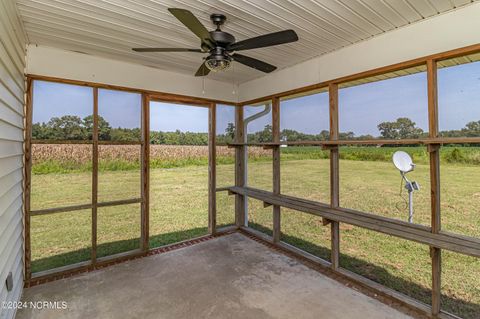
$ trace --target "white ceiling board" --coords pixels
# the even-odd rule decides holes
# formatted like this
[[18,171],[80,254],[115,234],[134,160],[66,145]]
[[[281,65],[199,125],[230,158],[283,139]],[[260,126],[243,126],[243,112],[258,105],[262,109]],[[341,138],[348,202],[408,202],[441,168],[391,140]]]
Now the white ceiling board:
[[[466,0],[327,0],[296,1],[292,0],[79,0],[15,0],[30,43],[50,46],[66,50],[73,50],[191,75],[198,69],[204,55],[192,53],[174,55],[170,53],[136,53],[131,51],[132,46],[179,47],[199,48],[199,39],[166,10],[170,7],[188,8],[209,29],[214,29],[208,16],[212,13],[225,13],[228,20],[222,29],[233,34],[239,40],[291,28],[297,32],[300,39],[297,43],[241,52],[274,65],[282,69],[376,36],[386,32],[465,5],[471,2]],[[236,65],[235,72],[210,74],[208,78],[241,83],[266,75],[248,67]]]
[[396,28],[393,22],[389,21],[375,10],[368,5],[363,3],[360,1],[338,0],[340,2],[351,10],[355,12],[379,28],[381,31],[375,34],[379,34],[384,32]]
[[452,1],[455,6],[455,7],[459,7],[469,3],[470,2],[472,1],[469,0],[452,0]]
[[386,20],[393,24],[396,27],[405,25],[411,22],[403,16],[391,6],[387,3],[383,1],[379,0],[362,0],[364,4],[368,6],[368,7]]
[[413,7],[407,0],[385,0],[385,4],[404,18],[410,23],[417,21],[427,16],[433,15],[434,13],[424,16],[419,13],[420,7],[423,7],[424,1],[418,0],[415,2],[418,3],[417,8]]
[[337,21],[342,24],[346,28],[350,28],[347,26],[351,26],[355,30],[360,30],[366,34],[366,38],[372,34],[377,34],[383,31],[370,21],[362,16],[357,12],[344,5],[344,4],[336,0],[316,0],[312,1],[315,5],[324,9],[332,14],[336,18],[328,19],[331,21]]
[[480,1],[471,5],[401,28],[309,60],[260,78],[249,81],[241,84],[239,89],[241,101],[248,101],[277,93],[291,90],[382,67],[437,53],[473,45],[480,44],[480,38]]
[[[441,11],[445,11],[445,7],[442,7],[442,1],[432,1],[438,3],[439,3],[439,8],[440,6],[441,10],[437,10],[430,1],[431,0],[403,0],[404,4],[405,3],[414,10],[421,16],[419,17],[425,18],[430,17],[436,14]],[[395,2],[394,0],[390,0],[389,2]],[[411,3],[415,3],[415,7],[411,5],[413,4]]]
[[[356,40],[359,37],[366,38],[370,36],[369,32],[344,18],[334,11],[319,2],[313,1],[293,1],[284,3],[284,7],[288,9],[296,12],[296,14],[303,16],[307,12],[306,18],[312,21],[320,21],[321,23],[320,27],[323,28],[322,24],[332,32],[351,42]],[[341,9],[343,14],[346,9]]]
[[450,9],[453,3],[452,4],[451,0],[427,0],[437,11],[438,12],[443,12]]

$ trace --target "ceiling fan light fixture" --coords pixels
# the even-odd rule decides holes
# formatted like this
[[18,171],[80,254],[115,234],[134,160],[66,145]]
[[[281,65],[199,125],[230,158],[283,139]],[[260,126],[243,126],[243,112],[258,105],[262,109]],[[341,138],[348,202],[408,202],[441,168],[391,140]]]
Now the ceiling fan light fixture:
[[219,55],[211,55],[206,59],[205,63],[206,67],[210,70],[214,72],[216,72],[228,69],[230,67],[232,60],[229,56],[225,55],[217,56]]

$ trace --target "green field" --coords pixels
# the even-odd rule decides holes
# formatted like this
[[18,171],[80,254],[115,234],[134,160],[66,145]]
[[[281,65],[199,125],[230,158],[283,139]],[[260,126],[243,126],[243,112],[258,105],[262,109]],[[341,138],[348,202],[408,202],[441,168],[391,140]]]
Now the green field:
[[[356,227],[341,224],[341,266],[424,302],[430,303],[431,268],[428,247]],[[150,242],[153,247],[194,237],[207,233],[207,167],[200,160],[197,165],[171,168],[153,167],[151,171]],[[400,176],[390,162],[390,156],[396,148],[352,148],[341,149],[340,176],[340,201],[342,206],[366,211],[384,216],[406,220],[407,214],[403,200],[400,196]],[[444,230],[480,238],[480,172],[478,148],[443,148],[441,168],[442,192],[442,226]],[[89,259],[91,243],[91,211],[81,211],[33,217],[31,226],[33,271],[39,271]],[[328,153],[312,148],[282,148],[282,193],[329,203],[329,168]],[[480,259],[443,252],[442,308],[465,318],[480,318]],[[32,209],[38,209],[89,203],[91,196],[91,174],[86,170],[67,173],[50,169],[40,171],[32,177]],[[140,204],[133,204],[98,209],[98,256],[104,256],[136,248],[139,244]],[[322,225],[320,218],[306,214],[282,209],[282,240],[329,260],[330,228]],[[139,197],[140,176],[134,165],[111,165],[117,169],[102,169],[99,175],[99,200],[104,201]],[[428,156],[424,148],[408,148],[419,166],[408,177],[419,182],[422,188],[415,196],[415,222],[430,225],[430,205]],[[249,164],[249,186],[271,189],[271,159],[262,155],[253,156]],[[272,221],[271,207],[265,209],[260,201],[249,200],[249,222],[251,226],[267,233],[271,233]],[[225,225],[233,222],[233,198],[224,192],[217,195],[218,224]],[[217,167],[218,186],[233,185],[233,166],[226,156]]]

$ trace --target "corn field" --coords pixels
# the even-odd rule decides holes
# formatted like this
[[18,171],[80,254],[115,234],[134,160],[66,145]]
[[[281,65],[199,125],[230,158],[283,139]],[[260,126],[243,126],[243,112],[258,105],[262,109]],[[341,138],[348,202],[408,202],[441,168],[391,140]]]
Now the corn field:
[[[75,166],[89,168],[92,162],[92,145],[84,144],[32,144],[32,163],[34,168],[48,165],[51,167],[53,165],[64,167],[68,167],[71,171]],[[206,164],[208,159],[208,146],[172,145],[150,145],[150,159],[151,163],[168,163],[167,167],[184,166],[190,164]],[[141,145],[99,145],[99,165],[115,162],[128,163],[136,167],[140,165]],[[218,159],[226,159],[233,162],[234,153],[234,149],[223,146],[217,146],[216,150]],[[271,151],[258,147],[253,147],[249,149],[249,156],[253,158],[258,158],[267,156],[271,156]],[[161,164],[156,166],[164,167]]]

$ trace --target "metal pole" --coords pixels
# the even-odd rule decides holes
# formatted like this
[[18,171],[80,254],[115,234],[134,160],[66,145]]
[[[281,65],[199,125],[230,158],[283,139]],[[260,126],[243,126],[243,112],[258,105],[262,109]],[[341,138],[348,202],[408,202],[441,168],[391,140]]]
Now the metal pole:
[[[244,186],[247,187],[248,185],[248,147],[246,144],[248,141],[248,129],[247,131],[248,124],[254,120],[266,115],[270,113],[271,109],[271,102],[265,104],[265,108],[261,111],[248,117],[248,118],[244,119],[244,128],[243,143],[245,144],[244,161]],[[245,218],[245,222],[244,226],[248,226],[248,197],[244,195],[244,206]]]
[[[413,222],[413,190],[409,190],[409,216],[408,220],[410,224],[411,223]],[[410,187],[412,187],[411,185]]]
[[409,213],[408,222],[411,223],[413,222],[413,193],[414,189],[412,184],[407,178],[405,174],[406,173],[401,172],[401,175],[405,182],[405,188],[408,192],[409,200]]

